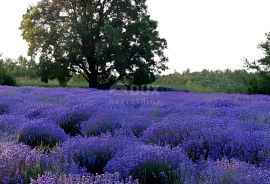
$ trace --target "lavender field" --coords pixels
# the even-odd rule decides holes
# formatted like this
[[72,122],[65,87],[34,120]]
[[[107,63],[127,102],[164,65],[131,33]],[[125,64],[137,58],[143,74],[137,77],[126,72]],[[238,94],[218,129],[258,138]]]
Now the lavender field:
[[0,87],[0,183],[7,184],[27,183],[38,184],[64,184],[69,183],[73,184],[100,183],[106,184],[121,183],[133,184],[137,183],[194,184],[270,184],[270,96],[256,95],[252,96],[244,95],[179,93],[177,92],[154,92],[103,91],[83,89],[52,89],[28,87],[17,88],[13,87]]

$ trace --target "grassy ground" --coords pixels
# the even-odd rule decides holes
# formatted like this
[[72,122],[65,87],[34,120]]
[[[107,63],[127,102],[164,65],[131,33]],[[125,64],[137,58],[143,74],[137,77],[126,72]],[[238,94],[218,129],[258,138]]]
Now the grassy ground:
[[[205,93],[212,92],[216,92],[216,90],[214,90],[210,87],[197,85],[193,83],[188,83],[184,85],[180,83],[176,80],[166,79],[159,79],[149,86],[156,87],[162,87],[175,89],[179,90],[186,89],[189,91],[196,92],[207,92]],[[50,80],[49,83],[44,83],[40,81],[40,79],[19,78],[18,78],[16,78],[17,85],[20,86],[28,86],[47,87],[53,88],[56,87],[60,87],[58,82],[56,81],[58,80]],[[80,78],[74,78],[76,79],[72,79],[68,84],[67,87],[74,88],[88,88],[88,84],[84,79]],[[219,90],[222,91],[222,90],[223,89]]]
[[[51,80],[47,83],[44,83],[40,81],[40,79],[19,78],[18,78],[16,78],[17,85],[20,86],[28,86],[47,87],[59,87],[59,82],[58,84],[57,80]],[[88,84],[83,78],[77,77],[75,78],[74,78],[68,83],[67,87],[74,88],[78,87],[79,88],[88,88]],[[185,89],[187,88],[182,88],[182,86],[172,85],[169,84],[171,83],[164,83],[160,81],[158,82],[156,82],[148,86],[157,87],[161,87],[177,89]],[[193,90],[196,91],[200,91],[199,89],[197,90]],[[202,89],[201,92],[203,91]]]
[[[55,80],[50,80],[49,83],[44,83],[39,80],[41,79],[37,79],[21,78],[16,78],[17,84],[19,86],[31,86],[48,87],[59,87],[59,83]],[[68,84],[67,88],[68,87],[72,87],[87,88],[88,86],[87,82],[82,79],[72,79]]]

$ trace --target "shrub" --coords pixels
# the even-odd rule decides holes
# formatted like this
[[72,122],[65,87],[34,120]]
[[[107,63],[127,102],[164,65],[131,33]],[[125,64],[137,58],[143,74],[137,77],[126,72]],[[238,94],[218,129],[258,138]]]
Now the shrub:
[[0,73],[0,85],[15,86],[16,84],[16,80],[12,77],[4,73]]
[[246,131],[239,131],[240,128],[236,129],[229,131],[227,130],[222,133],[217,131],[211,135],[205,136],[207,141],[209,144],[209,155],[212,159],[216,160],[224,158],[232,159],[233,158],[238,160],[243,161],[257,165],[258,165],[268,158],[270,154],[269,145],[269,139],[266,139],[266,136],[263,136],[262,132],[258,131],[252,131],[254,132]]
[[29,120],[28,120],[22,116],[7,115],[4,115],[0,116],[0,130],[9,134],[15,134],[19,131],[20,127],[29,122]]
[[41,121],[33,121],[33,122],[26,124],[23,126],[21,128],[18,135],[18,142],[23,143],[30,146],[32,149],[35,148],[50,152],[50,151],[65,140],[66,136],[64,132],[59,128],[52,124]]
[[88,169],[87,170],[87,171],[94,174],[99,173],[99,174],[103,173],[103,169],[106,165],[108,161],[112,158],[112,150],[110,146],[110,142],[109,137],[104,137],[96,138],[98,137],[93,137],[91,138],[73,138],[66,141],[61,148],[58,149],[55,156],[61,158],[61,156],[66,156],[68,160],[73,160],[76,164],[82,168]]
[[71,136],[81,135],[82,133],[81,126],[81,122],[88,120],[88,119],[91,115],[85,112],[84,110],[77,107],[73,107],[75,108],[68,109],[67,111],[60,111],[57,120],[58,125],[62,128],[65,132],[66,133]]
[[[154,124],[146,130],[143,134],[142,138],[145,143],[158,145],[162,146],[166,146],[175,147],[194,134],[198,134],[197,133],[200,129],[200,127],[204,124],[202,123],[201,125],[202,119],[202,118],[195,117],[189,118],[179,118],[179,115],[174,115],[170,117],[159,123]],[[197,124],[190,123],[197,120]]]
[[201,173],[202,177],[200,178],[199,183],[218,184],[216,183],[241,184],[268,184],[270,181],[270,171],[268,170],[264,170],[260,168],[253,166],[244,162],[240,162],[236,160],[232,160],[222,159],[221,161],[213,162],[208,163],[208,167]]
[[56,108],[55,106],[42,103],[38,103],[36,104],[31,104],[30,107],[27,107],[27,111],[25,112],[25,116],[30,119],[45,118],[46,118],[46,114],[50,112],[51,111],[55,110]]
[[264,73],[257,73],[252,75],[251,76],[248,85],[248,93],[253,94],[270,94],[270,78],[268,74]]
[[0,157],[0,183],[16,183],[20,184],[24,183],[28,183],[30,182],[30,178],[37,178],[39,174],[43,174],[44,171],[46,167],[46,156],[35,151],[30,149],[28,146],[19,144],[20,145],[10,144],[6,144],[2,143],[0,146],[1,150]]
[[202,140],[188,140],[184,142],[181,145],[181,146],[190,159],[194,162],[197,162],[201,160],[207,160],[209,155],[209,146],[208,142],[201,139]]
[[118,171],[124,177],[131,175],[141,183],[163,183],[172,183],[183,182],[185,179],[184,173],[187,174],[188,169],[193,169],[191,164],[183,153],[179,150],[175,150],[173,151],[168,148],[165,148],[147,145],[142,145],[140,146],[135,146],[131,148],[125,150],[119,153],[111,160],[108,163],[105,170],[109,172],[113,172]]
[[143,132],[153,124],[153,121],[148,118],[141,116],[135,116],[131,115],[129,118],[125,118],[123,121],[123,128],[124,130],[129,132],[133,135],[137,137],[141,137],[143,134]]
[[112,114],[108,113],[110,114],[101,114],[91,118],[91,119],[87,121],[82,123],[82,129],[87,136],[98,136],[102,134],[103,133],[109,133],[114,134],[117,129],[121,128],[122,125],[120,124],[119,119],[116,115]]
[[0,115],[6,114],[9,113],[9,106],[6,104],[0,104]]

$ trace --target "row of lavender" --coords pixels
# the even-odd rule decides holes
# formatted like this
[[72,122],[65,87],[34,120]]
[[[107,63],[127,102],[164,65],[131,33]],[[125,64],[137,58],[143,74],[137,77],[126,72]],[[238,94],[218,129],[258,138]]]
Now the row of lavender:
[[266,184],[270,182],[270,97],[258,95],[253,96],[243,95],[208,94],[176,93],[109,91],[101,91],[81,89],[61,89],[0,87],[0,183],[31,183],[35,184],[52,183],[139,183],[196,183],[200,184],[237,183],[251,183]]

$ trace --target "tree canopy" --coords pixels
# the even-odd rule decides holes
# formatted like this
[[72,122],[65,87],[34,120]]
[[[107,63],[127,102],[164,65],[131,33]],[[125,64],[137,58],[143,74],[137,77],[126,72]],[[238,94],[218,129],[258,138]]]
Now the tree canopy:
[[32,56],[39,56],[49,62],[57,62],[59,66],[68,68],[69,71],[81,74],[88,82],[90,87],[109,87],[118,81],[126,78],[130,79],[137,75],[140,71],[149,72],[147,76],[151,76],[155,73],[159,73],[165,70],[168,59],[163,52],[167,47],[167,43],[165,39],[161,38],[157,29],[158,23],[150,18],[146,4],[146,0],[46,0],[42,0],[35,5],[30,7],[24,15],[21,24],[22,35],[29,45],[28,53]]
[[259,44],[258,47],[258,48],[262,50],[265,56],[262,58],[256,61],[250,62],[246,59],[245,59],[247,67],[251,69],[253,69],[261,73],[270,73],[270,33],[267,33],[266,36],[266,41]]
[[250,91],[253,93],[257,93],[270,94],[270,33],[266,33],[266,41],[263,42],[258,45],[258,48],[262,50],[264,54],[264,58],[263,56],[261,59],[251,62],[246,59],[245,60],[246,67],[248,68],[256,71],[256,76],[255,74],[250,82]]

